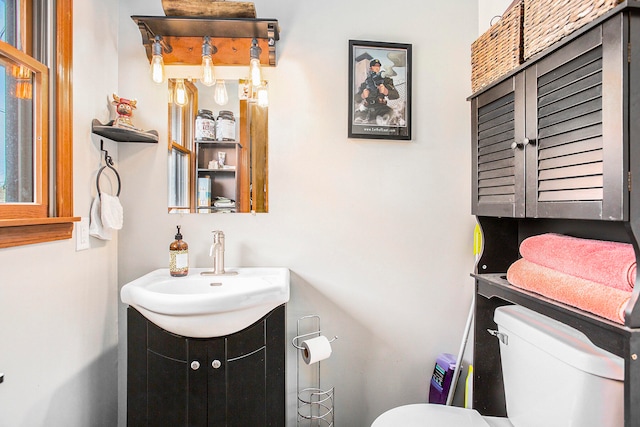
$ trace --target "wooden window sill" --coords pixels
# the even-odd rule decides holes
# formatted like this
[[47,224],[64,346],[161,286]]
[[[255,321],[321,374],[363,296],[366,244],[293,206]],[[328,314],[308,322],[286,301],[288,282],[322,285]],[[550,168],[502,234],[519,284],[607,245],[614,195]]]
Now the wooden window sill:
[[2,248],[46,242],[58,240],[70,239],[72,237],[73,223],[79,221],[80,217],[53,217],[49,218],[6,219],[0,221],[0,248]]

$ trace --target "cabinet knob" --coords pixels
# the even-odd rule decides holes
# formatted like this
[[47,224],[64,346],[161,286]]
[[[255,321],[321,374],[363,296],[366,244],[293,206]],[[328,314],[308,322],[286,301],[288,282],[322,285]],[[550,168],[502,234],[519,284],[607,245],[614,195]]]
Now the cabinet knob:
[[522,149],[528,145],[535,145],[536,140],[534,139],[524,138],[522,142],[518,142],[516,141],[512,142],[511,147],[511,149],[515,150],[519,148]]
[[525,139],[521,142],[516,141],[512,142],[511,147],[512,150],[521,149],[522,149],[527,145],[531,142],[530,141],[528,138],[523,138]]
[[197,361],[192,361],[190,365],[192,370],[198,370],[200,367],[200,363]]
[[213,360],[211,364],[214,369],[216,369],[220,368],[222,364],[221,361],[216,359],[217,360]]

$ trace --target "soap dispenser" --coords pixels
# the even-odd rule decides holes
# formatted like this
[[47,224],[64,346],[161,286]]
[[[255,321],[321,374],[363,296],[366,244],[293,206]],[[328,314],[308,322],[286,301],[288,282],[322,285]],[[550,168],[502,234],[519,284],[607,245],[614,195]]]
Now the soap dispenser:
[[169,246],[170,252],[169,271],[171,276],[178,277],[186,276],[188,273],[189,262],[188,257],[188,244],[182,240],[182,236],[180,232],[180,227],[178,224],[177,229],[177,233],[175,236],[175,240]]

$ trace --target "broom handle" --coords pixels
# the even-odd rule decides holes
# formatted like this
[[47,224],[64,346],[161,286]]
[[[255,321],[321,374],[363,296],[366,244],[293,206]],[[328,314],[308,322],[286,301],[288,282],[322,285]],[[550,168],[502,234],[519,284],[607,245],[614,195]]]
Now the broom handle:
[[468,315],[463,336],[458,354],[451,384],[447,398],[446,405],[451,406],[460,374],[460,370],[462,361],[474,315],[475,297],[475,292],[472,298],[471,305]]

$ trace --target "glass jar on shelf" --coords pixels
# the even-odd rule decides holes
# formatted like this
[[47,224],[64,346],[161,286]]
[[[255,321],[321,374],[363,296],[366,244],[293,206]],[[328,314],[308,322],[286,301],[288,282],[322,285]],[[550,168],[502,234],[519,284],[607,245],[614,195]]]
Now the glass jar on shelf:
[[210,110],[202,109],[198,111],[195,123],[195,134],[196,140],[207,141],[216,141],[216,123],[213,114]]
[[216,135],[218,141],[235,141],[236,137],[235,118],[232,111],[225,110],[221,110],[216,121]]

